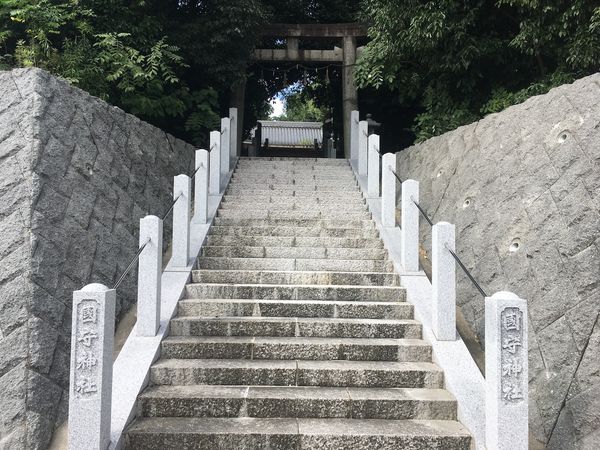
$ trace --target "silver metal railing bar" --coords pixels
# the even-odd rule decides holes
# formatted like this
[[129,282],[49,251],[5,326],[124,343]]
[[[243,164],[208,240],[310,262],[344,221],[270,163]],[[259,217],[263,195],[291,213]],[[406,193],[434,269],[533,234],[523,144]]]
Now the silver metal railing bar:
[[445,248],[448,250],[460,267],[480,293],[484,298],[489,297],[479,284],[474,278],[470,272],[466,267],[461,260],[454,251],[449,248],[447,244],[445,244]]
[[431,227],[433,227],[433,222],[419,204],[419,203],[415,201],[413,197],[411,195],[411,200],[417,207],[420,212],[426,220],[430,226]]
[[113,288],[115,291],[119,287],[135,263],[138,259],[145,247],[149,244],[151,240],[149,237],[146,242],[139,248],[136,254],[132,259],[118,280],[115,284]]

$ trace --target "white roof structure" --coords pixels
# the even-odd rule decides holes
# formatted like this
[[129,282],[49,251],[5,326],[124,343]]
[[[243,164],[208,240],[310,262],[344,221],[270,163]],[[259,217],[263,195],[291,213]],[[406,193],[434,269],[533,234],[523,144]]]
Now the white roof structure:
[[263,145],[268,138],[269,147],[313,147],[316,139],[320,146],[323,141],[323,136],[322,123],[318,122],[302,122],[280,121],[264,121],[259,121],[261,128],[261,140]]

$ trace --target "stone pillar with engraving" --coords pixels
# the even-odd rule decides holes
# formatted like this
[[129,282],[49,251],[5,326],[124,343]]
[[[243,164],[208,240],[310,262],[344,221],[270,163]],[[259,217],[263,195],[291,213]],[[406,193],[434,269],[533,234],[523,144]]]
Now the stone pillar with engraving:
[[396,169],[396,153],[387,153],[382,156],[382,180],[381,184],[382,206],[382,224],[386,227],[394,227],[396,223],[395,215],[396,213],[396,178],[393,171]]
[[[241,142],[243,131],[242,124],[243,126],[243,106],[241,108],[233,107],[229,109],[230,127],[230,163],[233,163],[236,157],[241,155]],[[245,81],[237,86],[237,96],[236,98],[241,96],[241,105],[244,104],[245,90]]]
[[409,179],[402,182],[401,197],[401,234],[402,238],[401,257],[401,264],[406,272],[417,272],[419,269],[419,211],[416,205],[419,201],[419,182]]
[[486,445],[488,449],[503,450],[528,450],[528,346],[527,301],[510,292],[499,292],[485,299],[485,336],[486,428]]
[[373,134],[368,137],[368,165],[367,170],[368,174],[367,176],[368,196],[372,198],[379,197],[380,193],[380,140],[379,135]]
[[235,155],[231,155],[230,145],[231,147],[231,119],[228,117],[221,119],[221,137],[220,141],[221,163],[221,171],[223,179],[228,173],[232,164],[232,160]]
[[356,164],[358,157],[358,139],[359,133],[358,135],[359,129],[358,131],[359,123],[359,111],[355,110],[351,112],[350,137],[351,142],[350,149],[350,159]]
[[220,140],[221,136],[219,131],[214,131],[210,133],[209,167],[210,165],[209,184],[209,193],[213,195],[218,195],[221,190],[221,163]]
[[358,171],[360,176],[367,176],[368,162],[368,125],[367,121],[360,121],[359,124],[358,149]]
[[69,450],[106,450],[110,442],[110,435],[113,355],[114,347],[114,330],[116,291],[100,284],[91,284],[73,293],[69,410],[69,440],[68,444]]

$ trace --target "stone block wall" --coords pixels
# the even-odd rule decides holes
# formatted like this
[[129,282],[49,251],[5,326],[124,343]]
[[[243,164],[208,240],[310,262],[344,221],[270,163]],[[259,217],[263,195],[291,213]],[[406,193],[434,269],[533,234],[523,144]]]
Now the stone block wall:
[[[68,401],[70,335],[72,292],[93,281],[112,286],[137,251],[139,219],[147,214],[163,215],[171,201],[173,175],[191,172],[194,148],[154,127],[38,69],[20,69],[0,74],[0,448],[21,449],[42,449],[47,447],[55,426],[66,419]],[[135,302],[135,271],[125,281],[118,292],[117,316],[121,316]]]
[[[456,224],[457,252],[489,295],[500,290],[510,290],[528,300],[530,340],[530,427],[536,438],[552,449],[600,449],[600,323],[595,322],[600,308],[600,78],[598,74],[558,88],[482,120],[404,150],[397,155],[398,172],[402,179],[413,178],[421,183],[421,203],[435,222],[446,221]],[[484,330],[484,301],[458,267],[458,301],[463,313],[483,341]],[[423,223],[421,233],[428,247],[431,230]]]

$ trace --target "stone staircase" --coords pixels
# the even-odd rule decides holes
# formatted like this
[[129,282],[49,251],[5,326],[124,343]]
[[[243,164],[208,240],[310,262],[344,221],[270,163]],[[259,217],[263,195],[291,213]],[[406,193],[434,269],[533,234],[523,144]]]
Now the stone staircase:
[[150,386],[140,395],[138,416],[127,432],[127,449],[445,449],[471,449],[472,437],[458,421],[455,398],[443,388],[443,372],[432,361],[431,346],[421,338],[421,324],[413,319],[413,310],[387,256],[347,160],[310,159],[251,159],[240,159],[191,280],[170,327],[170,336],[162,342],[161,358],[151,367]]

